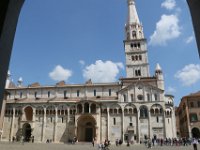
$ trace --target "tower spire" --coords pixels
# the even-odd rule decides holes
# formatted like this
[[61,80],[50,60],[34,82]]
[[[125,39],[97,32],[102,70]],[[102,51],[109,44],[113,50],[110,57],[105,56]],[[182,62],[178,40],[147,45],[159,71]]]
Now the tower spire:
[[128,8],[128,18],[127,22],[125,26],[125,38],[124,42],[125,46],[126,62],[126,69],[127,77],[130,78],[134,77],[138,78],[143,77],[149,77],[150,75],[149,70],[149,66],[147,52],[147,46],[146,39],[145,39],[142,25],[140,22],[136,8],[135,0],[127,0]]
[[140,24],[139,18],[137,12],[135,4],[135,0],[129,0],[127,1],[128,3],[128,17],[127,24]]

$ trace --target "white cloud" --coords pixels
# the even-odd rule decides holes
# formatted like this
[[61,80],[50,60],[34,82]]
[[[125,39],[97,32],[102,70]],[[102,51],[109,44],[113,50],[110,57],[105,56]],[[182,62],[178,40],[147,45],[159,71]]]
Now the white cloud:
[[166,14],[162,15],[160,20],[156,23],[156,29],[152,35],[150,36],[150,40],[149,44],[152,45],[166,45],[166,43],[170,40],[175,39],[179,37],[181,33],[180,30],[181,30],[179,24],[179,19],[177,15],[172,15],[174,14],[168,15],[164,15]]
[[175,75],[175,78],[179,79],[185,87],[186,86],[190,86],[196,83],[200,80],[200,65],[198,64],[194,65],[196,64],[191,64],[187,65],[182,69],[178,71]]
[[169,93],[175,93],[176,92],[176,88],[172,87],[169,86],[166,91]]
[[171,10],[175,8],[176,4],[176,1],[174,0],[165,0],[161,5],[161,7],[163,7],[167,9],[167,10]]
[[94,82],[112,82],[116,81],[116,78],[121,68],[122,70],[124,67],[122,63],[115,63],[111,61],[107,61],[103,62],[102,60],[97,60],[95,63],[85,67],[85,69],[83,71],[83,76],[86,80],[90,79]]
[[85,65],[85,61],[81,60],[80,59],[79,63],[84,66]]
[[70,77],[72,76],[72,71],[67,69],[64,69],[61,65],[57,65],[53,70],[53,71],[49,73],[49,77],[54,80],[56,81],[60,81],[63,80],[67,81],[69,78]]
[[191,43],[194,39],[194,36],[192,35],[188,37],[185,41],[186,45],[187,44]]

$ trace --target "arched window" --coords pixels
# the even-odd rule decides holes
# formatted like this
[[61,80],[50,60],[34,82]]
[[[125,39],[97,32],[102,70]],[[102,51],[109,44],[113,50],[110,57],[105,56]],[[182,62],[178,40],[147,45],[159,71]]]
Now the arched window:
[[78,109],[78,113],[82,113],[82,105],[80,104],[78,104],[77,109]]
[[85,113],[89,113],[89,103],[85,103],[84,105],[84,109]]
[[147,101],[150,101],[150,95],[151,94],[147,93]]
[[139,60],[142,60],[142,56],[140,54],[139,56]]
[[146,107],[141,107],[140,110],[140,117],[143,118],[148,118],[148,111]]
[[96,113],[96,106],[97,105],[93,104],[91,106],[91,113]]
[[79,89],[78,91],[77,89],[77,97],[79,97],[80,93]]
[[133,31],[132,34],[133,39],[136,39],[136,31]]
[[159,100],[158,99],[157,94],[154,94],[155,101]]
[[127,99],[125,94],[123,95],[124,101],[125,102],[127,102]]
[[68,97],[67,96],[67,91],[65,89],[64,94],[64,98]]
[[135,60],[135,56],[131,56],[133,62]]
[[131,39],[130,38],[130,34],[131,33],[127,32],[127,40]]
[[20,94],[20,98],[22,98],[23,93],[21,91]]
[[135,59],[136,60],[138,60],[138,56],[136,54]]
[[111,96],[111,94],[112,90],[110,88],[109,90],[109,96]]
[[48,98],[49,98],[51,93],[50,92],[49,90],[48,92]]

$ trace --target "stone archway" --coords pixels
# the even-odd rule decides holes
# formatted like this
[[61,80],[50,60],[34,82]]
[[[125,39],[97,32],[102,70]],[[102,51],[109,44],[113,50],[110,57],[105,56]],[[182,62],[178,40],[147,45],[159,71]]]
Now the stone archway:
[[23,126],[22,131],[23,140],[26,142],[29,142],[32,134],[30,133],[32,132],[31,125],[29,123],[25,123]]
[[192,134],[193,138],[198,138],[199,140],[200,136],[200,130],[197,128],[193,128],[192,130]]
[[77,137],[78,141],[89,142],[91,142],[96,136],[96,120],[90,115],[83,115],[85,116],[81,116],[78,118],[77,125]]

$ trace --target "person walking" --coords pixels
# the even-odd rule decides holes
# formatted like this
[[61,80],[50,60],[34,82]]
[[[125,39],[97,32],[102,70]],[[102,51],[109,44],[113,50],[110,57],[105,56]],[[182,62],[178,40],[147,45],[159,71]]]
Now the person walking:
[[92,142],[93,148],[94,146],[94,140],[93,138]]
[[192,143],[193,145],[193,149],[196,150],[197,150],[197,146],[198,142],[196,138],[194,138]]

